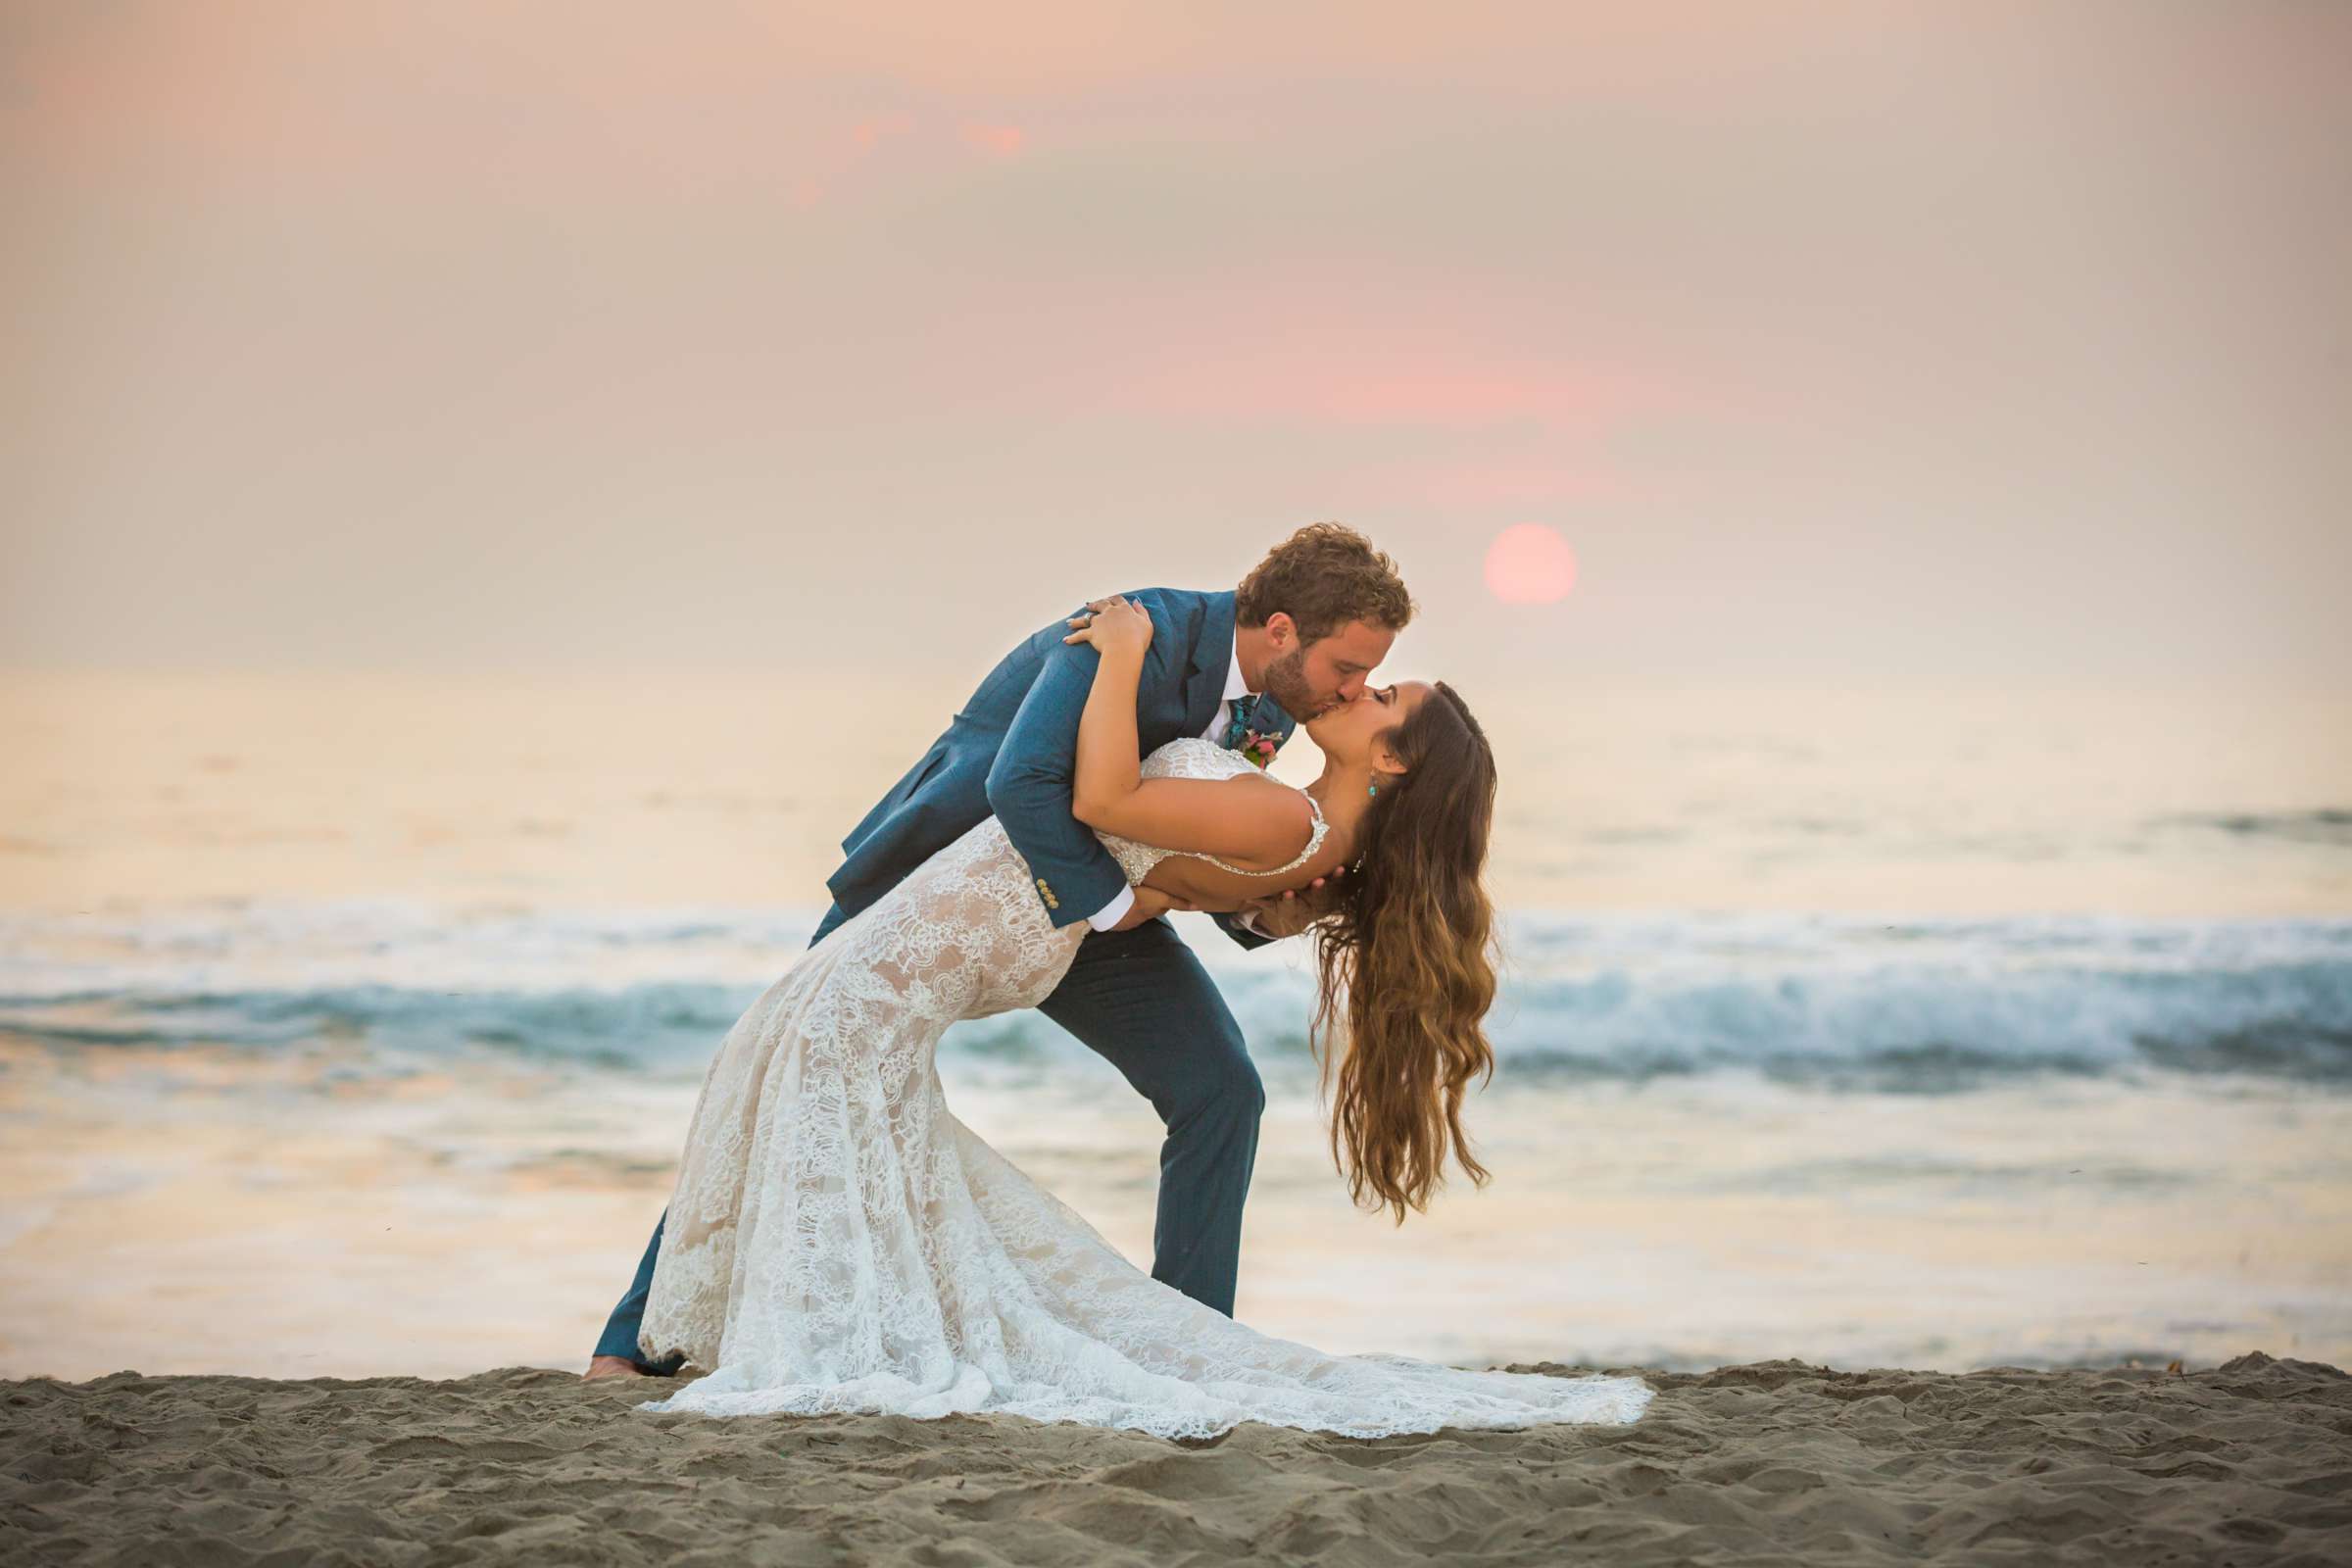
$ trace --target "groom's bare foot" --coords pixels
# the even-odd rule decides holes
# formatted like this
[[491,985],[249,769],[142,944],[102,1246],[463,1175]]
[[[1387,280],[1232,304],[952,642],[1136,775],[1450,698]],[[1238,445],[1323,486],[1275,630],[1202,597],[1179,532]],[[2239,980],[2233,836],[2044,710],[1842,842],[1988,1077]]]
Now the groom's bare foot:
[[632,1361],[623,1357],[605,1355],[593,1356],[587,1371],[582,1375],[582,1382],[613,1377],[630,1377],[643,1378],[649,1376]]

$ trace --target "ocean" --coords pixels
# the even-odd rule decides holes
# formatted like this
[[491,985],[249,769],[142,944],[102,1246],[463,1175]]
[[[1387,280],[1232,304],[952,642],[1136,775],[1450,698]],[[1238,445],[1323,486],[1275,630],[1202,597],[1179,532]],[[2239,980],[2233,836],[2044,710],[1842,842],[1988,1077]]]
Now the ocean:
[[[1314,989],[1304,943],[1244,954],[1200,916],[1176,916],[1240,1019],[1270,1096],[1245,1235],[1240,1316],[1329,1349],[1685,1368],[1786,1355],[1844,1366],[2079,1365],[2272,1351],[2345,1364],[2352,1351],[2352,791],[2335,708],[1980,702],[1938,709],[1793,693],[1776,721],[1753,697],[1594,701],[1590,724],[1546,693],[1493,722],[1506,779],[1494,866],[1505,974],[1490,1026],[1499,1064],[1468,1113],[1492,1184],[1454,1183],[1401,1227],[1350,1209],[1331,1164],[1306,1031]],[[659,1214],[708,1054],[739,1013],[806,945],[833,840],[944,717],[935,691],[867,695],[855,732],[797,725],[741,683],[486,686],[451,678],[21,675],[0,690],[15,749],[0,778],[0,1375],[195,1371],[453,1375],[503,1363],[578,1365]],[[1113,1070],[1039,1014],[957,1025],[939,1064],[956,1112],[1148,1263],[1158,1128]],[[1298,746],[1276,771],[1311,778],[1311,747]]]

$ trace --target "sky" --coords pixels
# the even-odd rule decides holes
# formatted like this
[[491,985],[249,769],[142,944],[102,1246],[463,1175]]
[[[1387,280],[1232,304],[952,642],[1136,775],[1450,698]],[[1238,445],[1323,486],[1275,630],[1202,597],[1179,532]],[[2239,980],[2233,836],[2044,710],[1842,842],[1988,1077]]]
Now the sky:
[[[0,666],[268,669],[980,669],[1077,596],[1148,585],[1226,586],[1298,523],[1344,519],[1393,552],[1421,604],[1407,673],[1513,672],[1541,682],[1838,682],[1902,696],[1967,683],[2340,692],[2352,640],[2352,8],[2322,4],[1100,5],[308,4],[15,4],[0,22]],[[1575,586],[1551,603],[1504,603],[1482,569],[1492,539],[1533,525],[1566,542]]]

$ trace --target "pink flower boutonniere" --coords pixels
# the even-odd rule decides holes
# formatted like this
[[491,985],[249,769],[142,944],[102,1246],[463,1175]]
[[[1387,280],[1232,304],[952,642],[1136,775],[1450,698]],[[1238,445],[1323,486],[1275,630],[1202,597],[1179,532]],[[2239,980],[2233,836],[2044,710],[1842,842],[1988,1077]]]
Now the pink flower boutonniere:
[[1260,733],[1252,729],[1246,732],[1242,743],[1237,749],[1243,757],[1260,769],[1267,768],[1278,751],[1279,741],[1274,735]]

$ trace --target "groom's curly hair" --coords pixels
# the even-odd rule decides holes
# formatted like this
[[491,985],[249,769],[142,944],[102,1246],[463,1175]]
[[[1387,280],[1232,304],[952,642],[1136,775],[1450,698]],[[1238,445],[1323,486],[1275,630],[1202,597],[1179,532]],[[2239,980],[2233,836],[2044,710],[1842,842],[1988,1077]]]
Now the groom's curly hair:
[[1244,626],[1262,627],[1275,612],[1287,612],[1296,624],[1301,646],[1312,644],[1358,620],[1401,632],[1416,609],[1392,558],[1374,548],[1365,536],[1334,520],[1304,525],[1279,544],[1243,579],[1236,593],[1237,621]]
[[1385,783],[1357,827],[1357,860],[1340,880],[1339,906],[1314,926],[1320,979],[1318,1004],[1309,1036],[1333,1094],[1332,1150],[1355,1203],[1374,1210],[1420,1211],[1441,1183],[1449,1150],[1479,1187],[1490,1175],[1471,1153],[1461,1120],[1461,1103],[1471,1079],[1491,1079],[1494,1057],[1482,1024],[1496,991],[1492,904],[1483,880],[1496,789],[1494,756],[1482,728],[1454,690],[1444,682],[1385,738],[1406,771]]

